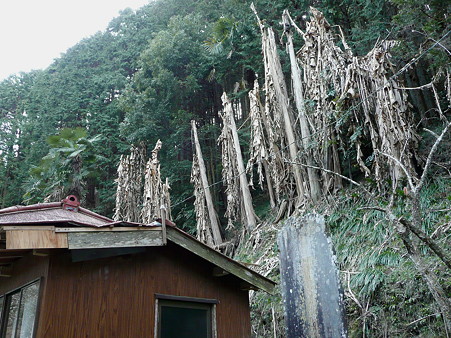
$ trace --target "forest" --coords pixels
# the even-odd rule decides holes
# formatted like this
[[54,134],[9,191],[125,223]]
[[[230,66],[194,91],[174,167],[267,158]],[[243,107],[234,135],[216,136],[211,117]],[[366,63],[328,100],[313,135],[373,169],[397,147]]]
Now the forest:
[[[279,281],[277,233],[286,217],[316,212],[324,215],[334,246],[343,289],[350,337],[451,336],[451,184],[451,135],[450,3],[442,0],[298,0],[154,0],[138,10],[124,9],[104,30],[75,44],[45,69],[12,75],[0,83],[0,207],[60,200],[69,194],[79,195],[83,206],[108,217],[147,222],[142,214],[155,212],[163,202],[177,226],[275,281]],[[257,337],[285,337],[281,294],[251,293],[253,335]]]

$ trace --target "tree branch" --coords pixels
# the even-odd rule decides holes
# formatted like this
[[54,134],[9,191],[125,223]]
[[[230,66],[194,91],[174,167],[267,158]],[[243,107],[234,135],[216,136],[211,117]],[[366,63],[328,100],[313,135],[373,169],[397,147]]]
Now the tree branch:
[[371,192],[365,188],[359,183],[345,176],[335,172],[334,171],[319,167],[291,161],[284,160],[285,163],[303,166],[303,167],[310,168],[323,171],[337,176],[343,179],[348,181],[353,184],[361,188],[367,193],[371,196],[373,196]]
[[448,331],[451,327],[451,305],[449,300],[444,290],[441,286],[434,272],[429,269],[421,257],[416,247],[409,237],[409,233],[408,230],[404,232],[398,230],[398,234],[403,242],[406,248],[410,258],[413,262],[418,271],[422,276],[428,285],[429,289],[438,305],[444,321],[445,326],[445,330]]
[[440,106],[440,103],[437,91],[436,90],[434,85],[431,86],[434,94],[434,97],[436,102],[438,113],[439,111],[440,118],[446,121],[446,118]]
[[432,239],[425,233],[403,217],[401,217],[398,221],[408,228],[411,231],[431,249],[451,270],[451,257]]
[[408,324],[406,325],[409,326],[410,326],[425,319],[433,316],[437,316],[441,314],[439,313],[433,313],[435,314],[431,314],[420,318],[415,320]]
[[291,17],[288,11],[286,10],[284,10],[284,15],[286,15],[290,22],[290,23],[296,30],[300,35],[304,37],[305,33],[299,28]]
[[448,122],[446,126],[443,130],[439,137],[437,138],[430,151],[427,158],[425,167],[424,168],[420,181],[416,188],[415,193],[419,192],[423,186],[430,167],[432,162],[432,158],[435,153],[437,150],[438,146],[443,139],[444,137],[451,125],[451,122]]
[[396,89],[403,90],[421,90],[423,89],[432,87],[433,83],[434,82],[430,82],[430,83],[417,87],[403,87],[395,86]]
[[451,258],[448,253],[441,248],[436,242],[420,229],[410,222],[403,217],[398,218],[392,213],[390,209],[374,206],[370,207],[366,207],[358,208],[358,210],[363,210],[367,209],[380,211],[386,213],[389,219],[393,221],[397,222],[403,225],[406,229],[411,231],[413,233],[431,249],[445,264],[447,266],[451,269]]
[[412,176],[410,174],[405,166],[397,159],[391,155],[388,154],[380,151],[378,150],[375,151],[379,153],[382,155],[383,155],[392,160],[403,170],[405,174],[412,192],[414,193],[416,192],[416,188],[413,182]]
[[[390,221],[396,222],[399,226],[397,228],[397,233],[407,250],[409,257],[413,262],[416,268],[428,285],[428,287],[439,307],[444,320],[446,331],[451,327],[451,305],[444,290],[441,286],[434,272],[428,269],[417,248],[410,238],[409,233],[412,232],[422,240],[428,236],[424,235],[421,239],[416,232],[414,232],[412,224],[401,217],[397,219],[391,210],[378,207],[368,207],[364,209],[372,209],[382,211],[386,213]],[[445,263],[448,267],[447,256],[445,253]],[[431,241],[428,243],[424,242],[429,245]],[[433,250],[436,254],[438,253],[434,250]]]
[[438,135],[434,132],[426,128],[424,128],[422,129],[428,132],[432,135],[433,135],[436,139],[440,136]]

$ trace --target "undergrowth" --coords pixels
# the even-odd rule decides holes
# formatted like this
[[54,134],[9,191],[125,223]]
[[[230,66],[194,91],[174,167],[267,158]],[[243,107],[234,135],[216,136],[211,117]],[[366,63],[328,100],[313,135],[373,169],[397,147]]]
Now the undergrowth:
[[[386,218],[386,214],[371,207],[386,207],[388,196],[369,197],[356,189],[349,189],[330,198],[315,206],[315,210],[326,217],[326,224],[331,235],[337,257],[341,281],[345,297],[349,337],[438,337],[445,336],[443,322],[437,306],[424,280],[415,268],[393,226]],[[278,262],[277,233],[283,225],[283,221],[277,224],[267,221],[249,236],[242,238],[236,252],[235,258],[278,283],[280,282],[280,274]],[[451,213],[450,209],[451,191],[448,178],[436,178],[424,187],[421,200],[423,212],[422,226],[424,231],[446,250],[450,247],[451,238]],[[253,335],[257,337],[285,337],[285,330],[282,298],[278,284],[274,295],[269,295],[261,291],[251,292],[250,298]],[[422,244],[416,241],[428,265],[437,275],[442,286],[447,291],[447,296],[451,297],[451,274],[440,260]],[[409,197],[398,191],[393,209],[395,215],[410,219],[410,204]]]

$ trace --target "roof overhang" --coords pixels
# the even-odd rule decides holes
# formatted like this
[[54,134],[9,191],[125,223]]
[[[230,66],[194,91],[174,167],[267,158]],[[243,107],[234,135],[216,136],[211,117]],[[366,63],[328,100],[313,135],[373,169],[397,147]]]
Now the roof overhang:
[[[106,222],[101,226],[87,226],[83,222],[59,220],[45,223],[33,222],[12,225],[0,224],[0,232],[2,236],[4,249],[0,249],[0,265],[6,266],[13,263],[24,255],[44,250],[63,249],[78,251],[87,249],[102,250],[114,252],[148,247],[163,246],[169,241],[187,250],[210,263],[215,267],[211,274],[218,277],[228,274],[233,275],[241,280],[245,289],[260,289],[272,294],[276,283],[217,251],[181,230],[173,226],[166,226],[156,222],[151,226],[128,222]],[[7,277],[7,272],[2,275]]]
[[276,283],[269,279],[248,268],[240,263],[228,257],[206,245],[178,228],[168,227],[167,230],[167,237],[168,241],[172,242],[186,249],[200,257],[208,261],[224,271],[234,275],[255,288],[265,291],[271,294],[273,293]]

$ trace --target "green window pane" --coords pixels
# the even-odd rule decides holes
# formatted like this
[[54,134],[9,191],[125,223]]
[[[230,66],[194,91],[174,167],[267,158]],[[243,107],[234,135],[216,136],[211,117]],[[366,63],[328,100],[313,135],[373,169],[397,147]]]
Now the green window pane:
[[161,338],[206,338],[210,337],[209,332],[209,318],[207,309],[201,309],[165,306],[161,306]]
[[210,303],[195,301],[193,297],[194,301],[188,300],[158,299],[158,331],[157,338],[211,338],[213,330],[213,321],[214,305]]

